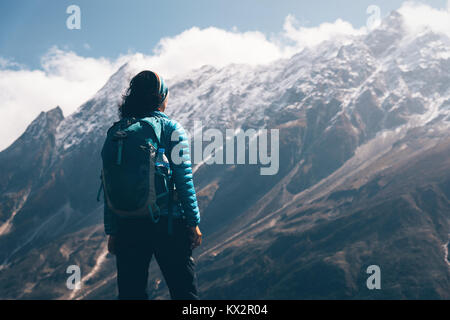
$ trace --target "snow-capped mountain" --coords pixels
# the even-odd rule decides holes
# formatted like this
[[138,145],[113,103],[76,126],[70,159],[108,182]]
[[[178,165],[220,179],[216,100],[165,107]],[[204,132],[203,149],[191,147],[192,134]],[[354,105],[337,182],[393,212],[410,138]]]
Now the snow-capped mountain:
[[[424,28],[418,35],[408,31],[400,14],[394,11],[378,28],[365,35],[356,36],[345,42],[329,41],[302,51],[292,57],[261,66],[230,65],[220,69],[205,66],[190,73],[167,80],[170,90],[168,113],[191,131],[194,121],[202,121],[205,128],[263,128],[280,130],[280,169],[276,176],[261,176],[257,165],[216,165],[196,164],[194,177],[201,209],[205,242],[196,254],[202,298],[450,298],[450,267],[448,259],[448,238],[450,230],[450,38]],[[117,118],[117,106],[132,76],[139,71],[132,60],[119,69],[98,93],[65,119],[59,108],[41,114],[18,140],[0,154],[0,281],[0,298],[115,298],[114,259],[107,254],[102,226],[102,204],[95,201],[99,180],[101,147],[107,129]],[[75,264],[82,268],[82,290],[72,291],[66,288],[66,267]],[[152,298],[167,298],[166,288],[158,269],[153,263],[150,284]],[[382,273],[382,290],[367,290],[368,265],[379,265]]]

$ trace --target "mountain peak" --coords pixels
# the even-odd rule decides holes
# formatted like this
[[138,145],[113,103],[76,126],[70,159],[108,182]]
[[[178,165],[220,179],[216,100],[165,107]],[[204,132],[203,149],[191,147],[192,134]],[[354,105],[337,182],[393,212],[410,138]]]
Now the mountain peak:
[[48,119],[56,120],[54,121],[59,122],[64,119],[64,117],[62,109],[61,110],[60,106],[56,106],[56,107],[44,113]]
[[387,49],[391,48],[403,38],[405,34],[405,27],[404,18],[399,12],[394,10],[390,14],[390,15],[383,19],[379,27],[376,28],[368,34],[364,41],[369,48],[376,57],[380,56],[384,53],[390,51]]
[[63,112],[61,108],[58,106],[46,112],[42,111],[31,123],[27,128],[23,134],[18,140],[29,139],[39,139],[43,134],[47,134],[49,133],[54,134],[57,127],[64,118]]
[[402,14],[396,10],[394,10],[382,21],[382,25],[386,26],[384,27],[395,28],[403,28],[404,20],[404,18]]

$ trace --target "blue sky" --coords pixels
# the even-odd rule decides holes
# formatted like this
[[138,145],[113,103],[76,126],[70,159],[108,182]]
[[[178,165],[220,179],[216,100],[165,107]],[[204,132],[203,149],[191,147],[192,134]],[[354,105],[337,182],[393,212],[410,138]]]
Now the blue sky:
[[[266,64],[281,58],[287,58],[307,47],[311,48],[327,40],[336,41],[347,40],[371,31],[367,26],[368,18],[367,8],[372,5],[379,7],[381,19],[395,9],[399,9],[414,35],[417,27],[426,26],[450,35],[450,0],[433,0],[408,3],[401,0],[281,0],[277,1],[271,0],[108,0],[0,0],[0,117],[3,121],[0,127],[0,151],[10,145],[39,113],[60,106],[66,116],[72,113],[99,90],[111,75],[123,64],[130,61],[138,68],[150,69],[158,72],[170,82],[170,78],[206,64],[221,68],[229,63]],[[66,26],[67,15],[66,10],[72,4],[81,8],[81,30],[69,30]]]
[[[316,0],[312,1],[300,0],[227,0],[132,0],[128,1],[110,0],[43,0],[39,1],[23,0],[19,1],[4,0],[0,1],[0,56],[32,68],[40,68],[40,58],[53,46],[73,51],[82,56],[114,58],[128,52],[139,52],[149,54],[162,37],[172,37],[194,26],[201,28],[212,26],[230,31],[234,26],[241,32],[258,30],[268,36],[282,31],[283,22],[288,14],[295,16],[300,25],[308,27],[316,26],[324,22],[332,22],[339,18],[349,22],[356,28],[365,25],[367,18],[366,10],[369,5],[376,5],[380,7],[382,16],[399,7],[403,1],[399,0],[384,0],[380,1],[368,0]],[[68,16],[65,9],[73,3],[81,8],[81,30],[70,30],[66,28],[66,20]],[[438,9],[446,6],[446,0],[421,1]]]

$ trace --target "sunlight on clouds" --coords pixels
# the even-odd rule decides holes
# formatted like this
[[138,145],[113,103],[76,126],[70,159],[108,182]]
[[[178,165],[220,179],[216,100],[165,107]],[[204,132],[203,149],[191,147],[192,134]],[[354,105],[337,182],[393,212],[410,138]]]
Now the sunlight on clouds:
[[269,41],[262,32],[231,32],[213,27],[202,29],[194,27],[180,34],[173,38],[165,38],[160,41],[155,51],[155,55],[162,69],[171,76],[177,73],[181,70],[186,71],[193,68],[198,68],[206,64],[221,67],[231,63],[258,64],[263,64],[274,60],[280,57],[282,51],[277,46]]
[[344,38],[349,36],[365,34],[367,28],[356,29],[348,22],[338,19],[333,23],[323,23],[316,27],[295,27],[298,23],[293,15],[288,15],[285,20],[283,28],[285,32],[285,36],[289,39],[295,42],[295,49],[300,50],[304,47],[310,47],[315,46],[325,41],[332,40],[330,39],[336,40],[340,38]]
[[140,63],[143,68],[151,66],[156,70],[160,70],[166,78],[185,73],[190,70],[198,68],[204,65],[211,65],[220,68],[232,63],[255,64],[264,64],[279,58],[282,54],[281,49],[276,45],[268,40],[262,32],[246,32],[242,33],[235,31],[228,31],[213,27],[202,29],[194,27],[185,31],[174,37],[169,37],[161,39],[158,43],[151,56],[141,55],[140,56],[134,55],[133,64]]

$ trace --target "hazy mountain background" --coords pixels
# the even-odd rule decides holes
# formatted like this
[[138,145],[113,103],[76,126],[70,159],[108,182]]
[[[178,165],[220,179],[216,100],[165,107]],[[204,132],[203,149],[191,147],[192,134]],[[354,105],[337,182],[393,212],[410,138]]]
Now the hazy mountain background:
[[[429,29],[416,33],[406,32],[402,15],[394,11],[377,29],[346,42],[328,41],[283,60],[264,66],[230,65],[220,69],[205,66],[188,74],[167,80],[171,93],[167,113],[191,130],[194,120],[201,120],[205,128],[264,128],[280,130],[280,169],[278,175],[261,177],[258,165],[196,165],[194,179],[201,208],[204,243],[195,253],[202,299],[336,299],[450,299],[450,264],[448,253],[450,226],[450,38]],[[0,153],[0,299],[110,299],[116,296],[114,257],[107,254],[102,222],[103,204],[96,202],[100,168],[100,151],[107,129],[117,118],[117,106],[130,78],[138,71],[131,61],[119,69],[98,93],[71,115],[64,117],[59,107],[40,114],[11,146]],[[148,289],[152,298],[168,298],[167,288],[154,260]],[[80,265],[83,279],[81,290],[71,291],[66,288],[66,267]],[[382,290],[367,290],[367,266],[376,264],[381,268]]]

